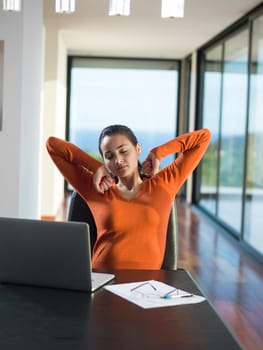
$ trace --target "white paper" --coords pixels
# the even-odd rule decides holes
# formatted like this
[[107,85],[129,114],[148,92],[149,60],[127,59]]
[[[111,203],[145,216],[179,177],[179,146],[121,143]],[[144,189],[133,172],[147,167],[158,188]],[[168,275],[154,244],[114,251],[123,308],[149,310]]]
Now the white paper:
[[[189,297],[180,297],[191,293],[183,290],[177,289],[177,291],[172,292],[176,288],[159,281],[153,280],[147,280],[149,281],[144,281],[128,283],[116,284],[108,285],[103,288],[145,309],[152,308],[172,306],[197,303],[204,301],[205,299],[203,296],[193,295]],[[163,296],[171,292],[171,295],[179,295],[179,297],[168,299],[161,297]]]

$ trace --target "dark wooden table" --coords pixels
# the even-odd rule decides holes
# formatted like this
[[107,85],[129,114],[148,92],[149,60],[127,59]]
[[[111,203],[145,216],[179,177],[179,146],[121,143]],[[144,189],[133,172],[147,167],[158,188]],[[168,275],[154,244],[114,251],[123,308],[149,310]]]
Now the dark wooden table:
[[[133,349],[153,350],[157,349],[202,350],[240,349],[239,345],[211,306],[208,301],[196,304],[169,307],[153,309],[143,309],[103,289],[98,290],[93,294],[44,288],[8,285],[0,285],[0,350],[16,349],[37,350],[47,349],[66,350],[93,349],[97,350],[104,349],[124,350]],[[155,279],[196,294],[202,294],[189,274],[185,270],[169,271],[118,270],[114,272],[116,277],[113,283],[131,282]]]

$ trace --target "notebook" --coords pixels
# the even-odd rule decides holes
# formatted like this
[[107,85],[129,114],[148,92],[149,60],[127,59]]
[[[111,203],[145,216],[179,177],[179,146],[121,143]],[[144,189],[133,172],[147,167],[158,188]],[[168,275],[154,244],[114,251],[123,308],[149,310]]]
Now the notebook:
[[74,222],[50,221],[13,218],[0,218],[0,282],[46,287],[67,289],[92,292],[109,282],[114,278],[114,274],[104,273],[92,272],[91,265],[90,240],[89,235],[89,227],[86,223]]

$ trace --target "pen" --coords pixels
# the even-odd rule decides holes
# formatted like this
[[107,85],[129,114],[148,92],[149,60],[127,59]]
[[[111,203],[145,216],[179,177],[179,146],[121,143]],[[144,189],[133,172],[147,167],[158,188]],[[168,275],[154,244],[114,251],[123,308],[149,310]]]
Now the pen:
[[178,294],[170,294],[166,295],[162,298],[167,299],[183,298],[195,296],[192,294],[180,294],[182,295]]

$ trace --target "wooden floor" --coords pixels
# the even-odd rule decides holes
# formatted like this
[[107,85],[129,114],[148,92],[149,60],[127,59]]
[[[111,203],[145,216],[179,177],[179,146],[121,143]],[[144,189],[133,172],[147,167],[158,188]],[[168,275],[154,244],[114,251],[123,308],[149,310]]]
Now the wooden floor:
[[217,312],[244,349],[249,350],[256,350],[263,349],[263,266],[249,255],[245,250],[240,248],[234,238],[229,237],[214,225],[204,216],[178,200],[177,205],[178,214],[179,250],[179,267],[187,269],[192,275],[207,298],[215,308]]
[[[245,250],[240,248],[237,242],[231,237],[225,234],[219,229],[207,218],[180,200],[177,199],[179,252],[179,267],[187,269],[192,275],[204,294],[227,326],[240,343],[244,350],[259,350],[263,349],[263,266],[248,254]],[[67,205],[65,200],[63,212],[59,214],[59,219],[65,219],[65,213]]]

